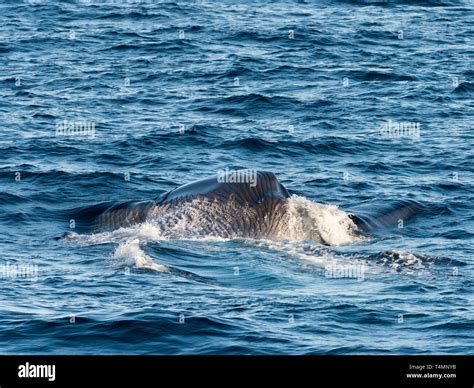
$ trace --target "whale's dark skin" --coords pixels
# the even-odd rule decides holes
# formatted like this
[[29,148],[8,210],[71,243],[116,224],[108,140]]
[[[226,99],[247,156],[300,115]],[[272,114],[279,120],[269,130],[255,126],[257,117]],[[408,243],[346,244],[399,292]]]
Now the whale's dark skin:
[[286,188],[279,182],[274,173],[265,171],[257,171],[255,182],[249,183],[237,183],[219,182],[217,176],[197,181],[181,186],[158,197],[156,201],[157,210],[154,214],[162,214],[178,205],[183,206],[199,199],[200,205],[209,206],[210,211],[202,213],[203,221],[201,225],[202,234],[215,235],[226,238],[231,237],[276,238],[281,229],[281,224],[287,215],[287,199],[291,196]]
[[[285,201],[290,195],[286,188],[279,182],[274,173],[265,171],[257,171],[255,184],[247,183],[233,183],[219,182],[217,177],[213,177],[192,182],[165,193],[158,197],[156,201],[157,205],[161,205],[202,197],[209,200],[222,201],[226,201],[234,199],[241,205],[247,205],[256,208],[260,208],[263,202],[271,200],[277,202]],[[271,207],[266,210],[271,210]]]
[[[256,171],[255,181],[248,183],[236,183],[220,182],[217,176],[189,183],[167,192],[151,201],[100,204],[84,209],[73,217],[78,219],[78,224],[95,231],[111,230],[151,220],[158,222],[164,231],[172,230],[180,220],[191,221],[183,223],[192,236],[213,236],[225,238],[248,238],[280,240],[287,238],[289,220],[288,201],[291,193],[279,182],[274,173],[266,171]],[[400,219],[405,220],[415,214],[420,206],[415,202],[399,201],[395,206],[390,206],[378,210],[371,206],[368,213],[361,212],[359,216],[348,214],[360,232],[368,232],[396,226]]]
[[178,187],[161,195],[152,201],[99,204],[81,211],[73,217],[79,220],[78,227],[82,224],[85,228],[97,231],[111,230],[144,222],[150,219],[162,219],[174,213],[182,210],[186,218],[186,211],[196,206],[200,207],[200,220],[199,225],[194,225],[197,235],[212,235],[225,238],[238,237],[261,238],[279,238],[278,233],[281,229],[281,225],[287,215],[287,199],[291,196],[286,188],[279,182],[274,173],[265,171],[257,171],[255,182],[247,183],[237,183],[219,182],[217,175],[212,177],[192,182]]

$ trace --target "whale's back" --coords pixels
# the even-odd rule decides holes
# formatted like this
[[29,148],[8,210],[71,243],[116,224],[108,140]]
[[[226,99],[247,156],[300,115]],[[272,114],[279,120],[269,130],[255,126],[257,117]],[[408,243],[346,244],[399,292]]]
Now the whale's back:
[[248,170],[243,170],[236,175],[235,171],[185,184],[163,194],[151,201],[115,203],[104,203],[82,209],[71,218],[76,220],[79,228],[97,231],[113,230],[124,227],[145,223],[157,232],[160,238],[182,239],[215,237],[220,238],[245,238],[279,240],[311,240],[330,245],[335,245],[357,241],[361,231],[372,233],[385,228],[395,226],[416,214],[419,208],[416,203],[404,201],[389,206],[378,211],[371,206],[367,212],[358,212],[358,216],[339,210],[336,206],[321,204],[289,193],[272,172]]
[[[205,197],[208,199],[227,200],[234,196],[243,204],[245,203],[259,205],[264,198],[277,198],[284,199],[290,196],[286,188],[279,182],[274,173],[266,171],[256,171],[248,170],[249,173],[241,172],[241,175],[231,175],[237,172],[231,172],[222,176],[221,179],[217,176],[192,182],[179,187],[163,194],[157,198],[157,204],[163,204],[173,202],[186,200],[198,197]],[[233,176],[242,177],[250,177],[250,174],[254,174],[253,179],[241,179],[241,182],[233,182]]]
[[253,179],[235,182],[235,176],[229,174],[219,177],[214,177],[193,182],[179,187],[164,194],[157,198],[155,216],[161,220],[165,219],[168,222],[175,220],[187,219],[187,225],[192,225],[195,234],[226,237],[274,238],[281,230],[281,226],[287,213],[287,199],[290,195],[272,172],[262,171],[256,171]]

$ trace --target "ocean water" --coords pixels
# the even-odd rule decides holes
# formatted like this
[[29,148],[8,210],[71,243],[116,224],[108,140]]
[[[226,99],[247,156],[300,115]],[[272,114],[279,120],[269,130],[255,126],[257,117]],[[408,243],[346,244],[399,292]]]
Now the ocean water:
[[[3,0],[0,5],[0,348],[1,354],[472,354],[474,350],[474,278],[473,239],[474,5],[473,1],[439,0],[201,1],[195,2]],[[291,193],[295,214],[294,233],[279,241],[175,236],[165,233],[153,219],[133,226],[104,231],[84,230],[74,213],[104,203],[149,200],[181,184],[210,176],[225,168],[271,170]],[[347,229],[348,212],[376,219],[377,208],[398,209],[408,204],[417,206],[414,216],[366,233]],[[192,222],[180,226],[192,231]]]

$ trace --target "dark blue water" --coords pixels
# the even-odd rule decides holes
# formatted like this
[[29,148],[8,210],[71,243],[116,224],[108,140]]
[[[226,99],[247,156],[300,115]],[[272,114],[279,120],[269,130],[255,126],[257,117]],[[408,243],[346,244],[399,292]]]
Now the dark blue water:
[[[3,0],[0,5],[0,353],[119,354],[472,354],[474,350],[473,169],[474,13],[472,0],[351,0],[230,2],[81,1]],[[272,171],[306,208],[311,226],[327,234],[326,243],[294,237],[284,241],[165,238],[152,222],[106,232],[82,232],[70,214],[106,201],[149,200],[179,185],[212,175],[224,169],[252,168]],[[338,228],[341,213],[369,214],[379,206],[396,207],[400,201],[410,201],[421,208],[414,217],[357,238],[348,237]],[[57,126],[67,121],[87,130],[66,135]],[[331,276],[331,268],[359,269],[358,276]],[[27,276],[16,276],[10,269],[30,268]]]

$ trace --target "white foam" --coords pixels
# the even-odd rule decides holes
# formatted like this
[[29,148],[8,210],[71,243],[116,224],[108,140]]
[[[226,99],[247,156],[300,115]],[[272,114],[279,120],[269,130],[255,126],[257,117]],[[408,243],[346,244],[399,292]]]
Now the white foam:
[[134,239],[119,244],[115,251],[113,255],[114,259],[116,259],[116,264],[120,264],[126,267],[144,268],[149,269],[160,272],[168,272],[169,270],[166,266],[153,262],[153,259],[144,252],[141,248],[139,239]]
[[393,269],[399,270],[403,268],[422,269],[429,268],[432,264],[431,258],[427,256],[424,256],[404,251],[398,250],[394,250],[390,251],[384,252],[381,259],[383,264],[388,265]]
[[73,232],[66,236],[66,241],[79,245],[94,245],[110,243],[117,243],[118,245],[112,256],[115,265],[126,267],[143,268],[149,269],[161,272],[166,272],[170,270],[165,266],[154,262],[152,258],[145,253],[141,247],[141,242],[152,241],[156,241],[161,239],[159,229],[151,223],[147,222],[142,224],[138,224],[132,227],[122,228],[112,231],[81,235]]
[[317,203],[300,196],[293,195],[289,199],[288,203],[289,217],[289,234],[288,239],[296,241],[301,240],[311,240],[331,245],[340,245],[352,243],[362,239],[357,233],[358,229],[347,213],[341,210],[336,206]]

